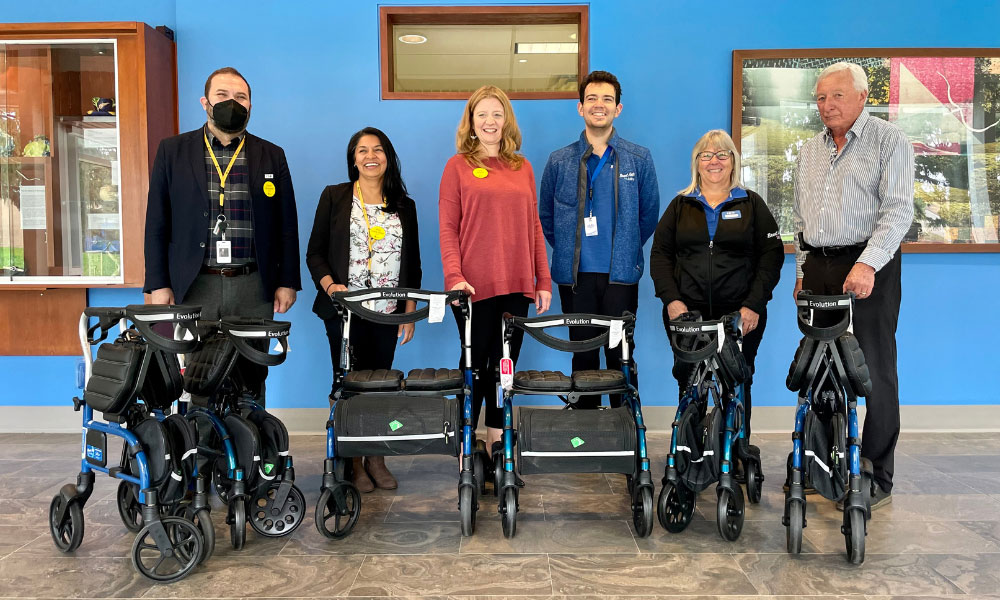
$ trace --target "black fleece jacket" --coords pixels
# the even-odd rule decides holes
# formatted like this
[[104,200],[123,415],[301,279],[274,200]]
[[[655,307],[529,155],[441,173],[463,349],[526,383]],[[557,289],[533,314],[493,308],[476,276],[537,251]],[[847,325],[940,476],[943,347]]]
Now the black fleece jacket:
[[711,314],[719,314],[720,310],[733,311],[745,306],[758,314],[763,313],[779,280],[783,257],[783,248],[775,220],[760,196],[747,189],[747,197],[730,200],[725,206],[724,211],[739,211],[739,218],[719,219],[714,239],[709,239],[704,205],[696,198],[679,195],[674,198],[662,216],[655,231],[650,259],[650,271],[656,295],[665,305],[678,299],[690,306],[706,307]]

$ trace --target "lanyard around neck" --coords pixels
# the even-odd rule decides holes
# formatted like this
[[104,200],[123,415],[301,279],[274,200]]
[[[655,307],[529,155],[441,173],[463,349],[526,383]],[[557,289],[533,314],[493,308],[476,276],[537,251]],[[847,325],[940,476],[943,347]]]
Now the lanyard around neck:
[[589,178],[588,197],[587,208],[589,216],[593,216],[593,192],[596,181],[601,171],[614,151],[610,146],[608,146],[599,161],[593,172]]
[[224,205],[224,191],[227,178],[233,166],[243,147],[247,136],[243,136],[235,152],[231,158],[224,172],[223,172],[210,144],[206,134],[203,134],[205,143],[210,155],[211,159],[220,178],[220,185],[219,202],[220,210]]
[[[356,182],[357,195],[361,205],[362,214],[366,225],[368,252],[368,257],[367,268],[371,274],[372,252],[374,239],[372,236],[372,228],[367,213],[367,208],[364,201],[362,192],[360,182]],[[382,201],[382,207],[386,208],[386,201],[384,195]],[[377,225],[382,231],[382,237],[384,237],[385,233],[384,229]]]

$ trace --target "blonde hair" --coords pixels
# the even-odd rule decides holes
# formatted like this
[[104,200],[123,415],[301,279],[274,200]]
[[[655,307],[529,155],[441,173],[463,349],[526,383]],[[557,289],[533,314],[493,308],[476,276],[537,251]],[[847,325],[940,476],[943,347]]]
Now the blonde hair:
[[743,186],[740,175],[741,169],[740,155],[731,137],[725,130],[715,129],[704,134],[695,145],[691,157],[691,168],[692,178],[689,186],[679,192],[683,195],[689,195],[701,186],[700,177],[698,166],[699,162],[698,154],[705,151],[710,145],[731,151],[733,168],[730,177],[730,189]]
[[521,134],[516,121],[511,103],[505,92],[496,86],[486,85],[476,90],[469,98],[466,105],[456,133],[456,144],[457,152],[463,155],[469,166],[486,168],[479,154],[483,147],[479,139],[472,136],[474,132],[473,123],[473,112],[475,108],[484,98],[495,98],[500,102],[504,111],[504,121],[499,152],[499,158],[503,161],[513,170],[518,170],[524,164],[524,157],[516,153],[521,147]]

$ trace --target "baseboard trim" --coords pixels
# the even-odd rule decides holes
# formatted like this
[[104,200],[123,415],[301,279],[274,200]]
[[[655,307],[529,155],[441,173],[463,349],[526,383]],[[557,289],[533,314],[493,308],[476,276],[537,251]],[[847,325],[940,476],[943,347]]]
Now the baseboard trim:
[[[905,432],[1000,432],[1000,405],[958,405],[950,406],[936,405],[932,406],[902,406],[901,411],[901,428]],[[68,407],[42,407],[4,406],[0,409],[0,433],[71,433],[80,431],[81,414]],[[279,409],[271,410],[293,434],[322,434],[330,411],[320,408]],[[761,406],[753,409],[753,431],[757,433],[782,433],[791,431],[794,418],[794,406]],[[675,414],[675,407],[653,406],[642,409],[648,431],[668,431]],[[859,408],[859,418],[864,419],[864,406]]]

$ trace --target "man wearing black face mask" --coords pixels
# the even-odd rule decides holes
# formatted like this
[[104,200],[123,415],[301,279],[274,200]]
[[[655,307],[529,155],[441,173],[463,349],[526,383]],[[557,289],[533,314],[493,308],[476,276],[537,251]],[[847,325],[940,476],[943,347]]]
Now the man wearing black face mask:
[[287,311],[295,301],[297,290],[301,290],[296,209],[291,179],[283,149],[246,131],[251,109],[250,85],[237,70],[227,66],[210,74],[201,103],[207,115],[207,124],[195,130],[161,141],[150,177],[145,234],[145,292],[151,294],[152,303],[201,303],[205,320],[232,315],[265,318]]
[[[153,304],[201,304],[203,319],[218,319],[224,316],[271,318],[274,313],[285,313],[296,300],[296,290],[301,290],[296,208],[292,183],[283,149],[246,131],[251,107],[250,85],[237,70],[227,66],[212,73],[205,84],[205,95],[200,101],[207,115],[207,123],[198,129],[163,140],[159,145],[150,178],[145,228],[145,291]],[[259,389],[249,389],[261,400],[266,367],[257,375]]]

